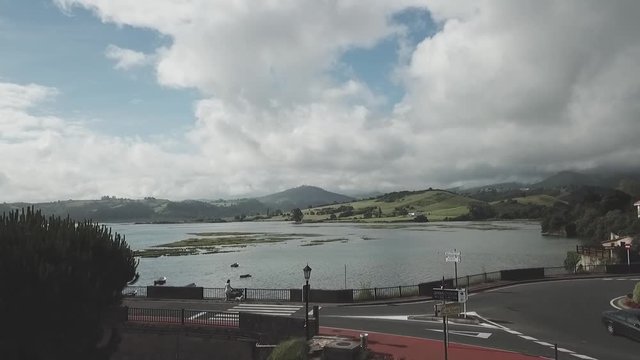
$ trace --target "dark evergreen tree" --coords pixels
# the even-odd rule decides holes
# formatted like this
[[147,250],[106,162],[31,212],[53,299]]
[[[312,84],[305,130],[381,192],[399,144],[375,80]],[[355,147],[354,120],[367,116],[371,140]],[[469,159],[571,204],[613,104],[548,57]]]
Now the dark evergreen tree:
[[298,208],[294,208],[292,211],[292,220],[296,222],[297,223],[301,222],[303,219],[304,215],[300,209]]
[[88,221],[76,222],[68,218],[44,217],[39,210],[29,209],[4,213],[0,217],[0,298],[0,317],[3,325],[0,331],[0,354],[7,359],[61,359],[108,359],[115,350],[119,341],[119,335],[112,330],[117,327],[119,308],[122,298],[122,290],[135,275],[136,263],[130,248],[119,234],[112,234],[110,229]]

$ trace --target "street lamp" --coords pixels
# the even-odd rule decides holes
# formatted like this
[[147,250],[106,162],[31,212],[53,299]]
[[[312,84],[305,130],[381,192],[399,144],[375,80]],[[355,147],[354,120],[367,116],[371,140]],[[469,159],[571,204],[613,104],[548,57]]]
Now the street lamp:
[[309,314],[308,316],[309,310],[309,280],[311,272],[312,269],[310,268],[308,264],[307,264],[303,270],[304,276],[306,282],[304,294],[305,296],[305,321],[306,339],[308,340],[310,339],[309,332]]

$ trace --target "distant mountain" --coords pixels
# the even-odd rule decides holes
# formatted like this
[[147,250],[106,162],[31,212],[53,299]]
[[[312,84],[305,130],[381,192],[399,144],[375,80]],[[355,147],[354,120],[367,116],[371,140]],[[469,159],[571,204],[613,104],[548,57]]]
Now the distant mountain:
[[305,209],[311,207],[315,207],[323,205],[346,202],[354,200],[354,198],[344,195],[327,191],[318,187],[305,185],[269,195],[257,198],[264,205],[273,209],[279,209],[286,211],[296,208]]
[[31,206],[42,211],[45,215],[54,215],[64,217],[68,216],[77,220],[89,219],[100,222],[204,222],[221,221],[225,219],[241,219],[259,214],[266,213],[265,205],[254,199],[237,200],[225,206],[219,206],[207,201],[192,200],[178,201],[177,202],[164,199],[146,198],[142,200],[122,199],[107,197],[100,200],[72,200],[30,204],[26,203],[0,204],[0,213]]
[[615,177],[599,174],[592,174],[580,173],[572,171],[562,171],[530,186],[533,188],[549,188],[572,187],[588,186],[609,187],[615,187],[617,184]]
[[599,172],[581,173],[573,171],[562,171],[539,182],[531,185],[531,188],[540,189],[562,189],[571,190],[585,186],[615,189],[623,191],[633,196],[640,196],[640,174],[632,172],[624,173],[609,172],[603,171]]

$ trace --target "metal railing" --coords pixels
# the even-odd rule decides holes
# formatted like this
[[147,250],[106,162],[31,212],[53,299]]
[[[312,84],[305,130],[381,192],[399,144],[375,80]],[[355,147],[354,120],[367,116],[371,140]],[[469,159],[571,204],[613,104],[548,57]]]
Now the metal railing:
[[127,309],[127,321],[132,322],[157,323],[189,325],[202,325],[224,327],[239,327],[239,314],[219,311],[210,311],[183,309],[169,309],[147,308],[130,308]]
[[126,286],[123,290],[122,292],[123,296],[128,297],[147,297],[147,287],[145,286]]
[[400,286],[373,288],[353,289],[353,298],[355,302],[364,301],[393,298],[398,298],[415,296],[419,296],[419,285],[410,285],[406,286]]
[[291,295],[290,289],[260,289],[244,288],[244,296],[246,300],[265,300],[267,299],[271,301],[290,301]]
[[[369,301],[383,299],[408,297],[420,295],[420,285],[403,285],[399,286],[351,289],[354,302]],[[291,301],[300,301],[299,294],[295,296],[295,289],[273,289],[243,288],[245,300],[286,302]],[[563,267],[544,267],[544,278],[551,278],[577,276],[588,274],[604,274],[612,272],[609,268],[618,267],[626,268],[626,264],[619,264],[615,265],[594,265],[580,266],[574,271],[568,270]],[[463,275],[458,278],[458,286],[463,287],[468,287],[502,281],[502,273],[506,271],[527,269],[511,269],[500,271],[486,272],[478,274]],[[147,297],[147,286],[126,286],[123,291],[124,297]],[[223,288],[203,288],[203,299],[224,300],[226,296]],[[639,263],[629,265],[629,271],[639,267]]]

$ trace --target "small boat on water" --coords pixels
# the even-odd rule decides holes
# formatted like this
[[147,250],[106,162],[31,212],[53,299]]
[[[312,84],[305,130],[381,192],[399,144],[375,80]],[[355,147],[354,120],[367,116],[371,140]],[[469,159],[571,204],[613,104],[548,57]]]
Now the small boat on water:
[[164,285],[166,283],[167,279],[167,278],[163,276],[154,281],[154,286],[160,285]]
[[239,267],[239,265],[236,261],[235,263],[231,264],[231,267],[235,268]]
[[244,274],[239,276],[241,277],[239,278],[247,278],[251,277],[251,274]]

